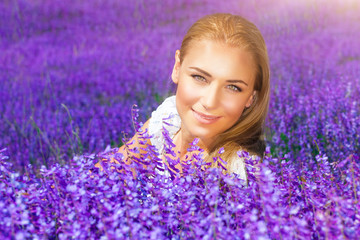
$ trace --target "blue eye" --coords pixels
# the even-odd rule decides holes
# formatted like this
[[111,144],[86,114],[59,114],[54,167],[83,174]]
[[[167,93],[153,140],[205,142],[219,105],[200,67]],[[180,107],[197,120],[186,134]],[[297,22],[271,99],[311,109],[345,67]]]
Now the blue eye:
[[231,91],[241,92],[242,90],[242,89],[235,85],[228,85],[228,87],[227,85],[228,89],[233,90]]

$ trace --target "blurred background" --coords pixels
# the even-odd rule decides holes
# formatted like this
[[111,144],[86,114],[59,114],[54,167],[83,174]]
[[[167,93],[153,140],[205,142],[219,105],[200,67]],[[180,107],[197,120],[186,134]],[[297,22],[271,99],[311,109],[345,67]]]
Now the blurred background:
[[241,15],[255,23],[263,34],[268,48],[271,66],[271,83],[272,90],[270,110],[266,127],[266,138],[272,154],[280,158],[284,156],[298,163],[311,160],[319,153],[326,154],[331,161],[338,161],[352,154],[360,154],[359,146],[360,122],[360,66],[360,2],[355,0],[339,1],[312,0],[302,1],[278,0],[229,0],[225,1],[209,0],[180,0],[176,1],[142,0],[127,1],[123,0],[1,0],[0,5],[0,149],[6,148],[6,154],[17,170],[22,171],[26,165],[45,166],[57,162],[64,164],[75,155],[102,151],[107,147],[121,147],[124,133],[133,134],[131,108],[135,103],[138,107],[141,121],[145,121],[164,98],[173,94],[175,88],[170,79],[175,50],[179,48],[182,38],[192,23],[205,14],[227,12]]

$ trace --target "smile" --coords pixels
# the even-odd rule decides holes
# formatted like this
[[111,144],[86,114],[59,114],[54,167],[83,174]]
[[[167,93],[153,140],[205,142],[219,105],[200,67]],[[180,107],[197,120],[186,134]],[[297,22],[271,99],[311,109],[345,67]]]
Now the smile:
[[201,123],[204,124],[210,124],[214,123],[221,118],[218,116],[204,114],[196,111],[192,109],[194,117]]

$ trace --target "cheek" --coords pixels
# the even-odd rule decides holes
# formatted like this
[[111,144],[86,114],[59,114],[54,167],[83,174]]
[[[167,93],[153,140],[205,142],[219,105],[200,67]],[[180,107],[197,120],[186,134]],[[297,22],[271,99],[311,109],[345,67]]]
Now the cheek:
[[197,100],[198,96],[197,91],[194,91],[194,89],[191,84],[187,84],[184,82],[180,81],[178,85],[176,93],[176,97],[177,101],[183,105],[191,105]]
[[236,122],[240,117],[244,109],[244,108],[243,104],[239,104],[238,101],[230,101],[232,102],[227,102],[227,104],[223,104],[225,111],[227,114],[227,115],[232,117]]

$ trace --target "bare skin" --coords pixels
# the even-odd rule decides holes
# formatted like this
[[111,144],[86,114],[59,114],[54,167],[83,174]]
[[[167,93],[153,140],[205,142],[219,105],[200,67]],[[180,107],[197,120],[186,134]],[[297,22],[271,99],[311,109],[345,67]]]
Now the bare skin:
[[[127,142],[129,143],[125,144],[119,148],[118,152],[121,153],[124,157],[124,163],[130,165],[132,162],[133,157],[140,158],[143,153],[144,155],[145,151],[141,149],[147,147],[145,146],[151,144],[149,138],[144,146],[144,144],[140,144],[138,140],[138,135],[137,133]],[[136,147],[140,149],[140,153],[135,153],[129,152],[127,148],[134,148]],[[149,120],[142,126],[142,131],[144,131],[148,128]],[[101,161],[100,161],[95,164],[95,167],[99,168],[102,172],[103,169],[101,165]],[[118,161],[112,158],[109,163],[113,163],[120,164]]]
[[[146,153],[143,149],[146,149],[147,145],[151,145],[151,143],[149,139],[147,139],[146,144],[140,144],[138,140],[139,137],[137,133],[127,142],[126,146],[125,144],[119,148],[118,152],[124,155],[124,163],[130,165],[132,162],[133,157],[140,158],[142,157],[140,156]],[[183,143],[180,140],[178,133],[174,138],[174,144],[176,144],[176,148],[174,150],[175,154],[179,152],[181,147],[182,154],[176,156],[175,159],[180,158],[182,163],[182,161],[186,159],[187,149],[190,145],[186,146],[181,144]],[[140,153],[135,153],[129,152],[127,148],[135,148],[135,147],[140,149]],[[142,128],[142,132],[146,130],[147,130],[149,123],[150,119],[144,123],[144,124]],[[101,160],[94,165],[102,171],[103,169],[101,165]],[[175,168],[177,168],[180,172],[181,173],[182,172],[181,163],[180,163],[175,166]],[[120,164],[118,161],[112,158],[111,160],[110,158],[110,163]],[[167,166],[168,164],[165,159],[165,156],[162,156],[162,160]],[[136,175],[134,170],[133,169],[134,177],[136,176]],[[148,166],[143,165],[144,169]],[[174,157],[170,156],[168,156],[172,158]]]
[[[173,139],[175,146],[173,150],[176,154],[175,158],[180,159],[180,163],[185,161],[190,155],[188,149],[195,138],[199,138],[198,146],[205,151],[205,155],[209,153],[209,148],[218,135],[222,133],[234,125],[242,114],[243,110],[252,104],[254,94],[255,70],[253,60],[250,54],[240,48],[236,48],[217,42],[209,40],[204,40],[194,43],[185,56],[182,63],[180,63],[180,52],[178,49],[175,54],[175,62],[172,74],[172,80],[177,85],[176,100],[176,107],[181,119],[181,125],[180,129]],[[128,148],[139,147],[140,153],[135,154],[128,151],[125,145],[120,148],[119,152],[123,154],[126,164],[130,164],[134,156],[140,158],[145,152],[141,149],[152,143],[147,139],[145,145],[139,143],[137,133],[127,144]],[[142,127],[143,131],[147,129],[149,124],[149,119]],[[181,164],[174,166],[181,171]],[[165,156],[161,156],[165,164],[167,164]],[[101,168],[100,163],[94,165]],[[118,163],[115,159],[112,162]]]

